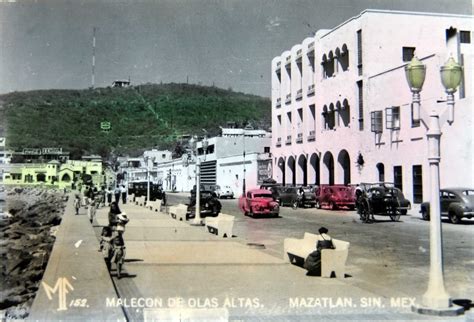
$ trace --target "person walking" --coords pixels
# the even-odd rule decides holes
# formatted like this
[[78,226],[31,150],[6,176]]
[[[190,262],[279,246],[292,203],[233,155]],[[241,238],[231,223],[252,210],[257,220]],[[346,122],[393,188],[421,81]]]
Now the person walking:
[[81,205],[81,202],[79,194],[76,194],[75,197],[74,201],[75,215],[78,215],[79,214],[79,210]]
[[116,203],[118,204],[120,200],[120,196],[121,192],[119,186],[117,185],[114,190],[115,200]]
[[110,206],[112,202],[112,199],[113,191],[111,186],[110,185],[107,189],[107,206]]
[[93,198],[91,202],[88,206],[88,210],[87,212],[89,219],[90,223],[92,224],[96,214],[96,200],[94,199]]
[[120,188],[122,199],[122,203],[125,204],[126,204],[127,198],[127,190],[125,186],[126,185],[122,185]]
[[118,220],[117,217],[121,212],[117,202],[112,202],[110,205],[110,209],[108,215],[109,226],[113,229],[118,224]]

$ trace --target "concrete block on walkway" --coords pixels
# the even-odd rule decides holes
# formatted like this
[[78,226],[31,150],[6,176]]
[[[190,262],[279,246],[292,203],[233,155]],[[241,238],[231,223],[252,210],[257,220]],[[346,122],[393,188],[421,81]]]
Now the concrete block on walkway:
[[135,200],[135,195],[133,194],[128,194],[127,198],[127,202],[129,203],[133,203]]
[[179,221],[186,221],[186,218],[187,206],[183,204],[177,204],[179,205],[169,207],[169,212],[172,218],[173,218]]
[[234,218],[236,217],[226,214],[221,213],[216,217],[205,217],[205,224],[209,231],[209,232],[213,233],[215,232],[218,236],[223,237],[232,237],[232,231],[234,223]]
[[[338,278],[344,278],[345,266],[347,260],[350,243],[340,240],[332,239],[335,249],[323,249],[321,252],[321,277],[331,277],[333,271]],[[302,263],[308,256],[312,252],[316,249],[317,242],[323,240],[320,235],[305,232],[303,239],[289,238],[284,239],[284,260],[293,263]]]
[[135,197],[135,204],[141,206],[145,206],[146,198],[145,196],[141,196],[139,197]]

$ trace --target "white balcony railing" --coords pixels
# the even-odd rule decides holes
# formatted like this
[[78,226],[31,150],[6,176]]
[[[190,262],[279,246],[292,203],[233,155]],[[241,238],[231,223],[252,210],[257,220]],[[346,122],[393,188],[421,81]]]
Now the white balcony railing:
[[300,90],[297,90],[296,96],[296,100],[298,100],[302,99],[302,89],[298,89]]
[[292,136],[290,135],[288,135],[285,143],[287,145],[291,145],[291,140]]
[[285,104],[290,104],[292,99],[291,97],[291,93],[287,95],[286,96]]
[[277,139],[276,147],[281,147],[282,143],[281,142],[282,140],[281,139],[283,138],[279,137]]
[[308,96],[313,95],[314,95],[315,91],[315,85],[313,84],[308,86],[308,90],[307,94]]
[[302,143],[303,141],[303,133],[299,133],[297,134],[296,143]]

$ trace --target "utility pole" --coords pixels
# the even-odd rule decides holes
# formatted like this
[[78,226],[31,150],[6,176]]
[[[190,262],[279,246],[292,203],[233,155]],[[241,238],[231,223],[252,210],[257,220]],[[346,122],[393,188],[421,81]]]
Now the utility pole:
[[91,87],[94,88],[95,86],[95,56],[96,38],[96,27],[93,27],[93,31],[92,50],[92,72]]

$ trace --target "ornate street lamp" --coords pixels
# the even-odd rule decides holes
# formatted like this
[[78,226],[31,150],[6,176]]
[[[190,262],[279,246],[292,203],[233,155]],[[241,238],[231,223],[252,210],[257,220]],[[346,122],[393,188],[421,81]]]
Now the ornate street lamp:
[[448,123],[451,125],[454,121],[454,94],[462,79],[462,67],[454,61],[454,60],[451,56],[446,63],[440,69],[441,79],[442,83],[445,88],[447,94],[448,116]]
[[[424,122],[427,128],[428,154],[428,158],[430,169],[430,242],[430,271],[428,288],[423,297],[421,306],[412,307],[414,311],[422,314],[445,315],[455,315],[460,314],[465,310],[461,307],[453,307],[450,297],[444,286],[443,265],[441,220],[440,213],[440,200],[439,196],[440,188],[440,177],[439,173],[440,153],[440,143],[441,131],[438,111],[433,108],[429,113],[429,122]],[[451,58],[440,69],[442,82],[448,95],[448,104],[449,114],[448,121],[450,125],[454,120],[454,93],[459,85],[462,77],[462,68]],[[420,92],[424,82],[426,72],[426,68],[415,56],[405,68],[408,83],[413,94],[414,114],[414,120],[416,110],[416,117],[420,118]]]
[[420,117],[420,94],[425,79],[426,71],[426,66],[422,64],[420,60],[415,56],[414,56],[409,64],[405,68],[405,72],[407,81],[409,85],[410,89],[413,94],[412,103],[413,101],[413,120],[418,121]]

